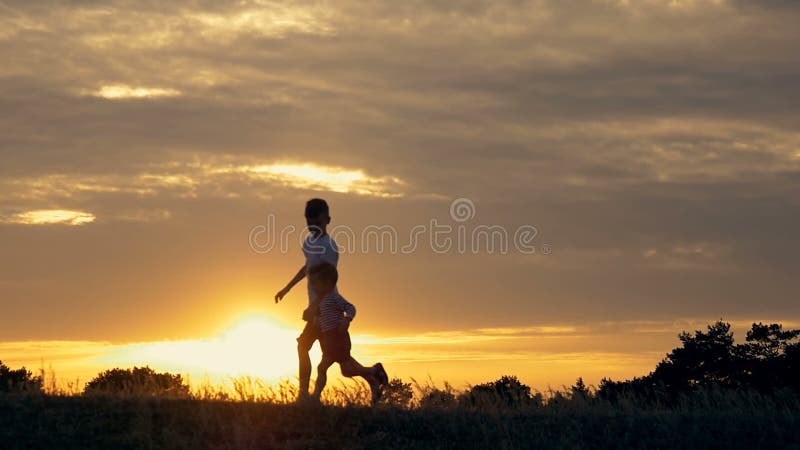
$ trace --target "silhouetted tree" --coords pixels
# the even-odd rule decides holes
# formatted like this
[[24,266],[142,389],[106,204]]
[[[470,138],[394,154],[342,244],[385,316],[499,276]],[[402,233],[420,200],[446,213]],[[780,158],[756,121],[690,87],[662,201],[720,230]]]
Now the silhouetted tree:
[[775,324],[765,325],[759,322],[758,324],[753,323],[751,330],[747,332],[746,339],[747,343],[742,345],[745,356],[754,359],[764,360],[781,357],[785,354],[787,348],[792,345],[794,340],[800,336],[800,330],[792,330],[784,331],[781,324]]
[[786,347],[784,354],[784,365],[783,370],[785,373],[784,378],[786,381],[786,386],[794,389],[800,393],[800,343],[795,343]]
[[797,370],[797,365],[793,360],[795,356],[793,350],[798,344],[797,339],[800,334],[800,330],[783,330],[782,325],[778,324],[765,325],[761,323],[754,323],[751,329],[747,334],[745,344],[737,345],[737,352],[740,378],[743,384],[762,391],[783,387],[798,387],[796,380],[800,375]]
[[148,367],[135,367],[131,369],[124,369],[116,368],[104,371],[88,383],[85,388],[85,394],[115,394],[186,398],[190,396],[189,386],[183,383],[182,376],[168,373],[157,373]]
[[582,378],[583,377],[579,377],[574,385],[570,387],[570,393],[572,399],[577,399],[588,400],[592,398],[592,394],[589,388],[585,384]]
[[24,367],[16,370],[12,370],[0,361],[0,393],[40,392],[42,391],[43,381],[41,376],[35,376]]
[[657,366],[651,376],[653,381],[662,383],[671,389],[684,390],[698,386],[705,386],[713,384],[722,385],[731,385],[733,381],[735,362],[733,339],[733,334],[730,330],[730,324],[720,320],[708,327],[708,331],[704,333],[698,329],[693,335],[684,331],[679,336],[682,346],[673,350]]
[[640,403],[668,403],[698,388],[721,388],[756,389],[763,392],[769,392],[781,388],[800,389],[800,330],[784,330],[780,324],[754,324],[747,334],[745,343],[735,345],[729,324],[721,320],[709,326],[707,332],[697,331],[692,334],[683,331],[679,336],[682,346],[671,351],[649,375],[627,381],[617,382],[607,379],[602,380],[597,392],[597,397],[613,401],[628,399]]

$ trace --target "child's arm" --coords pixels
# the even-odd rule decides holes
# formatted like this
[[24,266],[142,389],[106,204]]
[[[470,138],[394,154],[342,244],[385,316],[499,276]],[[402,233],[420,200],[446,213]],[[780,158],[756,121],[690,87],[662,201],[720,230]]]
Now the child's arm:
[[350,322],[353,320],[356,314],[356,309],[354,305],[346,300],[342,296],[338,296],[338,303],[339,309],[343,312],[344,318],[340,326],[340,331],[346,331],[349,327]]
[[292,278],[288,284],[275,295],[275,304],[282,300],[285,295],[299,282],[306,276],[306,265],[304,264],[298,271],[296,275]]

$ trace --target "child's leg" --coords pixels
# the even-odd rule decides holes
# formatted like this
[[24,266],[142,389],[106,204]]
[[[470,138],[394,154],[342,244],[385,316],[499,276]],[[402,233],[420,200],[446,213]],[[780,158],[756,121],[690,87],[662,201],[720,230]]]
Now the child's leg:
[[365,379],[369,385],[372,395],[372,400],[373,404],[377,403],[381,396],[382,395],[380,381],[377,376],[374,366],[368,368],[363,366],[350,356],[344,362],[340,363],[341,370],[343,375],[349,377],[359,376]]
[[301,334],[297,339],[298,345],[297,345],[299,364],[299,384],[301,397],[308,395],[311,372],[311,362],[309,352],[315,342],[319,337],[318,327],[315,326],[313,322],[307,322]]
[[366,379],[370,380],[375,377],[374,370],[372,367],[368,368],[363,366],[359,363],[351,356],[340,364],[341,371],[343,376],[350,377],[359,376]]
[[311,368],[311,362],[309,354],[309,349],[305,348],[304,346],[298,345],[299,371],[299,387],[301,396],[307,395],[310,382]]
[[323,357],[317,368],[317,375],[315,387],[313,395],[314,398],[319,399],[324,388],[327,382],[327,371],[329,367],[333,364],[333,360],[323,356]]

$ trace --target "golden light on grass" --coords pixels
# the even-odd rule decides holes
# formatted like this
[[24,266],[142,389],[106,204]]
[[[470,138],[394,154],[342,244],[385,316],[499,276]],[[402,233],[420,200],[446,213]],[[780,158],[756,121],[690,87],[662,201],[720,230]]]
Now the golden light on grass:
[[134,87],[122,84],[116,85],[106,85],[95,91],[91,92],[91,95],[108,99],[146,98],[169,97],[173,97],[181,95],[180,91],[168,88],[144,87]]
[[51,210],[36,210],[19,213],[3,218],[3,222],[8,223],[28,225],[40,225],[55,224],[75,226],[93,222],[96,218],[93,214],[82,211],[55,209]]

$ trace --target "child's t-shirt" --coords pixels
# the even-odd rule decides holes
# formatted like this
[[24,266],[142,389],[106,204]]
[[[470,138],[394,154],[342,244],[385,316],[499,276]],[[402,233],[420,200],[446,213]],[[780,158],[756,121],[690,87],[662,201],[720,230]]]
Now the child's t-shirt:
[[337,292],[332,292],[323,298],[320,304],[318,322],[320,330],[323,332],[334,330],[339,327],[344,320],[352,320],[356,314],[356,308]]
[[[339,254],[337,244],[329,235],[325,234],[315,238],[310,234],[303,243],[302,249],[306,259],[306,270],[322,262],[327,262],[337,267]],[[311,287],[310,282],[307,282],[309,305],[317,300],[317,296]],[[338,294],[338,289],[335,287],[333,293]]]

